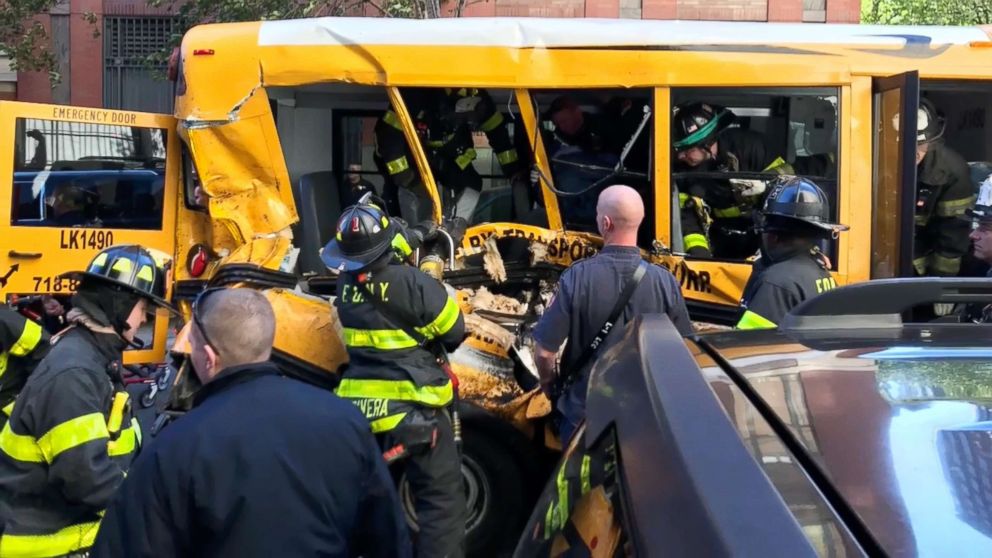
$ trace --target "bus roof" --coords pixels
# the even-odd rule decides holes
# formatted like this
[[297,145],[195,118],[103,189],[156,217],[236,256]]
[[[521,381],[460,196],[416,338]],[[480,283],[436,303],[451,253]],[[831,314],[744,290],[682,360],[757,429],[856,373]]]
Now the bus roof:
[[270,21],[261,23],[258,40],[260,46],[333,46],[356,45],[463,46],[520,48],[654,47],[706,45],[811,44],[906,46],[912,44],[950,44],[963,45],[991,40],[982,28],[974,26],[887,26],[844,24],[816,24],[598,19],[586,18],[446,18],[427,20],[388,18],[328,18]]

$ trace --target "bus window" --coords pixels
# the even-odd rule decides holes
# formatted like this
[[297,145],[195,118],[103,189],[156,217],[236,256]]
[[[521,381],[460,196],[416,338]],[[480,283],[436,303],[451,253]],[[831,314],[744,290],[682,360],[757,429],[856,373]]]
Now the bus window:
[[[830,201],[831,218],[836,222],[838,207],[837,173],[839,94],[838,88],[757,88],[751,89],[683,88],[672,90],[673,189],[678,193],[677,203],[673,195],[671,220],[673,248],[692,257],[711,258],[727,261],[743,261],[757,255],[760,243],[754,220],[763,203],[769,182],[779,175],[798,175],[810,179],[822,188]],[[820,248],[835,262],[836,241],[824,240]]]
[[638,243],[642,248],[650,249],[654,236],[654,217],[652,213],[654,195],[650,172],[652,152],[652,126],[651,90],[627,89],[622,90],[564,90],[531,92],[539,106],[544,145],[551,163],[552,176],[565,229],[596,233],[596,205],[599,193],[609,185],[624,184],[639,190],[647,212],[639,232]]
[[124,126],[19,118],[16,125],[13,197],[11,223],[17,226],[72,227],[153,230],[162,229],[166,130]]
[[[326,269],[319,257],[320,250],[332,237],[335,225],[343,209],[356,202],[362,191],[351,182],[351,175],[358,175],[358,184],[366,188],[370,185],[381,196],[387,198],[387,211],[392,215],[401,215],[394,191],[391,197],[385,181],[389,168],[403,170],[405,178],[412,178],[410,191],[420,194],[416,199],[427,200],[416,165],[408,150],[401,130],[396,128],[401,142],[398,155],[382,158],[383,145],[376,146],[375,127],[387,125],[385,117],[390,103],[386,88],[339,83],[328,83],[297,87],[267,88],[270,99],[276,105],[279,115],[277,127],[284,158],[290,178],[300,220],[294,228],[294,237],[301,250],[298,263],[301,274],[325,273]],[[429,199],[421,208],[424,220],[431,217]]]
[[[513,90],[468,87],[432,88],[401,88],[401,94],[416,128],[437,186],[445,219],[461,218],[469,225],[491,222],[517,222],[539,225],[544,221],[533,214],[540,194],[529,182],[532,157],[525,128],[515,109],[516,98]],[[401,197],[410,197],[404,189],[398,167],[384,171],[387,194],[396,186]],[[387,127],[377,129],[376,140],[381,151],[389,151],[392,144],[400,141],[398,135]],[[406,211],[411,202],[401,202],[401,210]]]

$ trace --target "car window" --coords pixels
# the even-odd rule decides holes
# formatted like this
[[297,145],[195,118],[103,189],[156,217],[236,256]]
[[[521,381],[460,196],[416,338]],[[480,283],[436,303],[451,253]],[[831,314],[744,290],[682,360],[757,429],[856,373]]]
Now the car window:
[[162,229],[166,141],[166,130],[126,126],[19,118],[16,125],[14,176],[11,223],[18,226],[106,228],[157,230]]

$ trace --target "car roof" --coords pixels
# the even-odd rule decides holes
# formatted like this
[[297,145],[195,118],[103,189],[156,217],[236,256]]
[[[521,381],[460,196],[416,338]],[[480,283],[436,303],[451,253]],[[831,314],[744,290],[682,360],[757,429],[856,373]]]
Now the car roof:
[[[824,474],[828,484],[848,502],[886,553],[896,555],[992,555],[992,342],[992,326],[967,324],[890,324],[886,328],[868,316],[861,321],[866,327],[818,328],[814,312],[808,312],[800,327],[782,331],[729,332],[697,335],[696,362],[746,442],[760,448],[767,433],[755,428],[740,412],[745,400],[759,399]],[[843,312],[835,312],[829,321],[833,327],[841,323]],[[819,308],[837,307],[827,300]]]

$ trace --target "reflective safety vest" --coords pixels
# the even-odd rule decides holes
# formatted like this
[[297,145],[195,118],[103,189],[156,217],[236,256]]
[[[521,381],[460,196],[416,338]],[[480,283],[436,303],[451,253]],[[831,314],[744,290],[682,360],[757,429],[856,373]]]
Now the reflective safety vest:
[[98,346],[107,341],[86,330],[77,328],[68,332],[54,346],[29,379],[15,403],[9,420],[0,433],[0,491],[8,501],[9,511],[0,541],[0,557],[55,556],[84,551],[93,544],[103,512],[122,481],[141,440],[140,427],[132,415],[130,400],[119,381],[114,381],[108,371],[116,348]]
[[433,353],[421,345],[389,316],[384,316],[375,304],[368,301],[365,286],[388,308],[403,315],[424,339],[444,344],[449,350],[456,348],[464,336],[464,319],[458,306],[439,282],[414,267],[394,263],[367,274],[360,283],[354,274],[341,274],[335,303],[342,328],[342,334],[349,353],[349,364],[336,391],[337,395],[353,401],[368,419],[375,433],[387,432],[399,425],[410,411],[418,407],[442,408],[452,403],[454,392],[452,382],[439,365]]
[[49,336],[39,324],[8,308],[0,307],[0,428],[12,412],[14,399],[24,385],[29,374],[48,351],[49,343]]

